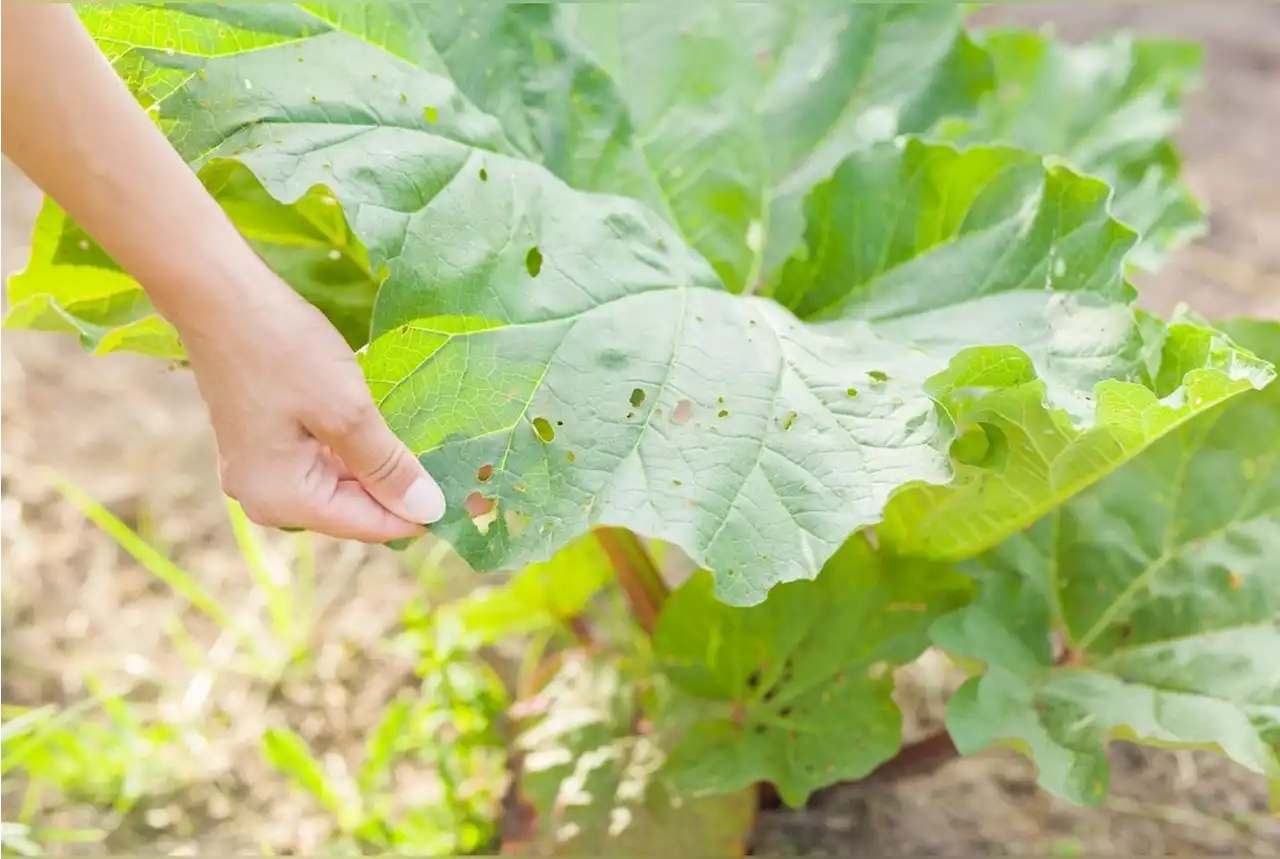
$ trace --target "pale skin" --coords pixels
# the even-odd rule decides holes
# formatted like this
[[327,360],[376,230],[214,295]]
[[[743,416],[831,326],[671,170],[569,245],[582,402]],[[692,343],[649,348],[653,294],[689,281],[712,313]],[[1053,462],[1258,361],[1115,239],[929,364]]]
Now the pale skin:
[[124,85],[85,31],[70,4],[3,3],[2,86],[3,120],[0,131],[4,153],[83,228],[144,288],[158,312],[178,329],[211,420],[218,448],[222,487],[259,525],[305,529],[367,543],[415,537],[444,514],[445,500],[436,483],[381,418],[349,346],[325,317],[278,277],[253,251]]

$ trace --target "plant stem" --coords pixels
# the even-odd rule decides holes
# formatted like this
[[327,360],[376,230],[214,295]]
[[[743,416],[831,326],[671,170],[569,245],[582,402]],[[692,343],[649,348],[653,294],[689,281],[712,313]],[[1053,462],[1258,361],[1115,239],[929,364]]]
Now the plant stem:
[[661,608],[669,593],[660,571],[640,538],[626,529],[607,527],[595,530],[596,538],[609,558],[621,587],[628,600],[635,618],[646,633],[652,634]]

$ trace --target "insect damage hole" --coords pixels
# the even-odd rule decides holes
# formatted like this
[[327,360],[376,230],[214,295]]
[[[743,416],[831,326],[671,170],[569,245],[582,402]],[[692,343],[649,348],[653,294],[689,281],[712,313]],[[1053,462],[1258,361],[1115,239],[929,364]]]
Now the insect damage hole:
[[477,480],[482,483],[487,483],[492,477],[494,470],[493,464],[484,464],[477,469]]
[[527,253],[525,261],[525,266],[527,271],[530,276],[535,278],[541,273],[543,262],[543,256],[540,250],[537,246],[533,246]]
[[883,384],[889,380],[889,375],[880,370],[870,370],[867,374],[874,384]]
[[639,408],[645,400],[646,396],[645,392],[639,388],[634,388],[630,395],[629,402],[633,408]]
[[484,495],[478,491],[474,491],[467,496],[463,505],[477,531],[482,535],[487,536],[492,525],[499,518],[495,500]]
[[551,443],[555,437],[555,429],[547,419],[543,417],[533,418],[532,425],[535,433],[542,443]]
[[464,499],[464,507],[469,515],[473,520],[488,515],[493,509],[496,502],[478,491],[473,491]]
[[691,400],[686,398],[680,400],[677,404],[672,414],[672,421],[679,425],[687,424],[691,419],[693,414],[693,405]]

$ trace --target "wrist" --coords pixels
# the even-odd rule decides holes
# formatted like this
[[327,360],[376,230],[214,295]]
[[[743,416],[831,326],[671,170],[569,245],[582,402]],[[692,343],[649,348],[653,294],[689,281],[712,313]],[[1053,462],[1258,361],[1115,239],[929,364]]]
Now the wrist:
[[191,230],[192,240],[150,257],[146,271],[137,272],[138,278],[159,313],[172,324],[189,348],[208,342],[234,344],[245,336],[255,336],[249,330],[277,322],[282,308],[294,296],[291,287],[280,279],[227,221],[220,228]]

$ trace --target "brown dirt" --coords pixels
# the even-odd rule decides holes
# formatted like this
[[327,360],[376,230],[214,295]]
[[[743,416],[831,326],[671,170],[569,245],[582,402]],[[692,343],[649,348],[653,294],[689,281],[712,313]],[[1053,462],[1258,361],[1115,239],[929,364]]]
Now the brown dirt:
[[[148,361],[122,356],[90,359],[66,339],[7,332],[2,335],[2,408],[3,696],[5,702],[69,701],[92,675],[112,686],[169,687],[192,676],[167,637],[166,624],[191,613],[48,486],[52,468],[145,533],[230,605],[247,608],[248,578],[232,539],[216,482],[212,439],[190,378]],[[1208,756],[1149,752],[1118,744],[1114,751],[1113,797],[1100,809],[1076,809],[1037,791],[1032,767],[1020,757],[995,753],[952,763],[937,773],[870,790],[853,787],[833,791],[818,808],[762,815],[756,852],[777,854],[982,855],[1280,855],[1280,821],[1266,818],[1265,785],[1239,768]],[[1245,313],[1280,318],[1280,167],[1274,155],[1280,114],[1280,5],[1263,2],[1153,3],[1046,5],[986,10],[987,20],[1053,21],[1065,37],[1101,34],[1117,27],[1196,38],[1208,46],[1207,86],[1193,98],[1180,139],[1190,183],[1211,209],[1211,235],[1142,285],[1146,305],[1165,311],[1180,299],[1211,316]],[[179,766],[202,777],[204,786],[174,798],[172,815],[129,824],[118,846],[211,851],[313,850],[323,832],[315,813],[257,761],[251,737],[284,714],[340,757],[351,759],[379,704],[403,680],[406,666],[377,646],[419,584],[403,562],[384,551],[320,540],[317,557],[327,607],[318,619],[311,679],[288,689],[288,708],[269,706],[233,675],[217,683],[203,706],[218,711],[227,730]],[[38,197],[6,161],[3,174],[3,271],[20,268]],[[937,719],[942,668],[919,670],[904,699],[914,735]],[[192,621],[198,639],[213,648],[213,632]],[[272,544],[287,554],[291,542]]]

